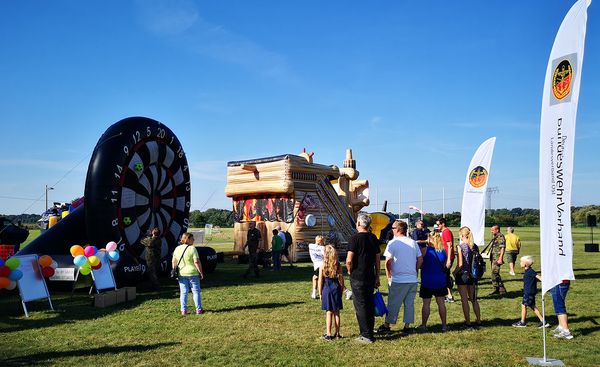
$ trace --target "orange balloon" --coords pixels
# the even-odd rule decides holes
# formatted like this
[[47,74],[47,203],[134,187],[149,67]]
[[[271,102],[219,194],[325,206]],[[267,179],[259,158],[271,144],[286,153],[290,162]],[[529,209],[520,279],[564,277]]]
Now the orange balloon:
[[8,285],[9,287],[11,282],[8,278],[4,277],[0,277],[0,289],[3,289],[8,287]]
[[44,255],[39,258],[39,263],[42,268],[48,267],[52,264],[52,260],[53,261],[51,257],[47,255]]
[[84,255],[84,250],[82,246],[78,245],[75,245],[70,248],[70,252],[73,257],[75,257],[79,255]]

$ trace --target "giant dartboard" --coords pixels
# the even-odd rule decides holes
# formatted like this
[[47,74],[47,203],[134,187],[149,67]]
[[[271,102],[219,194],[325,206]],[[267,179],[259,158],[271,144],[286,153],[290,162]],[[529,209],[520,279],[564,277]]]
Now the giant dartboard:
[[186,157],[180,141],[169,128],[157,121],[142,117],[132,117],[121,120],[110,127],[101,137],[94,150],[86,178],[85,193],[86,226],[90,242],[103,248],[109,240],[118,242],[120,250],[133,257],[139,256],[145,248],[139,242],[152,228],[158,227],[163,235],[161,258],[171,252],[181,235],[188,227],[191,188],[189,170]]

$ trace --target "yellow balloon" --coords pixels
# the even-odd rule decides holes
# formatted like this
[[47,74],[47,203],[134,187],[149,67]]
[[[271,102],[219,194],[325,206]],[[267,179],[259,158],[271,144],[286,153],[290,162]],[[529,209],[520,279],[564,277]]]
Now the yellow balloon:
[[91,256],[87,258],[91,266],[96,266],[100,263],[100,259],[96,256]]

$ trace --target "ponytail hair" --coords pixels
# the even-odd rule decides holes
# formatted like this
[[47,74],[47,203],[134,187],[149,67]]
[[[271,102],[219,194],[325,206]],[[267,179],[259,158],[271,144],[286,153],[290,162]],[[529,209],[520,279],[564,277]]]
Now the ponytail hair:
[[473,249],[474,245],[473,236],[471,231],[469,227],[465,226],[461,228],[460,228],[459,232],[460,236],[465,238],[468,245],[470,249]]

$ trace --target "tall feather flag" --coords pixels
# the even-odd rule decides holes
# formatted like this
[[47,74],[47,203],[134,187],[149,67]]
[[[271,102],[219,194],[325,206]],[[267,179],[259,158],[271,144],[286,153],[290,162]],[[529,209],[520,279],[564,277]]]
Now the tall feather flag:
[[587,18],[587,9],[592,0],[580,0],[574,4],[565,17],[557,33],[548,62],[545,79],[541,113],[539,184],[540,206],[540,238],[542,281],[542,295],[563,280],[573,280],[574,276],[572,264],[573,248],[571,229],[571,201],[576,118],[582,71]]
[[479,147],[473,157],[468,168],[463,194],[461,214],[461,227],[465,226],[469,227],[473,235],[474,243],[480,246],[484,245],[485,206],[486,194],[489,179],[491,163],[496,137],[492,137],[483,142]]

